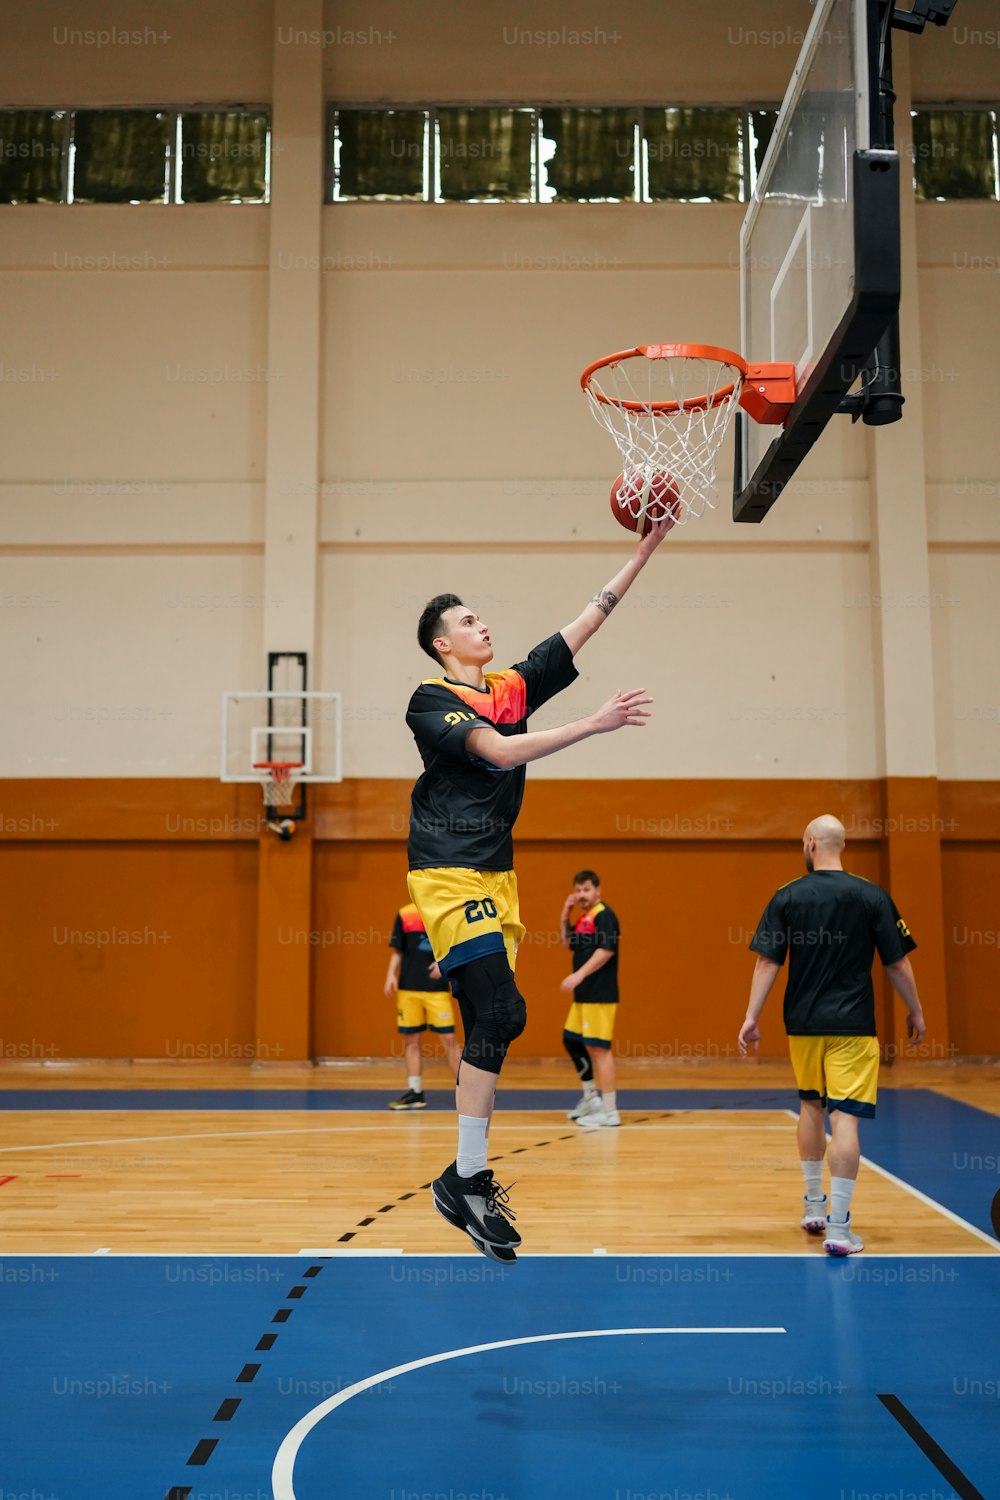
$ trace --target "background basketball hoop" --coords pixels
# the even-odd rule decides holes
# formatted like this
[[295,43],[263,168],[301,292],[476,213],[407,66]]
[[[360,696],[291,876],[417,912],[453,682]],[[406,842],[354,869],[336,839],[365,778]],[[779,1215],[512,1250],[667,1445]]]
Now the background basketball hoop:
[[287,816],[296,798],[296,784],[292,777],[293,772],[302,769],[302,763],[289,761],[254,762],[254,770],[258,772],[262,790],[265,813],[268,826],[285,838],[291,837],[295,822]]
[[[587,366],[580,379],[595,419],[610,433],[620,451],[622,475],[645,475],[647,491],[650,484],[668,482],[677,499],[670,506],[676,525],[719,505],[716,459],[738,405],[759,422],[782,423],[794,401],[794,369],[786,364],[748,366],[737,352],[715,346],[691,344],[660,344],[637,347],[609,355]],[[634,483],[618,491],[619,508],[630,510],[637,519],[644,486]]]

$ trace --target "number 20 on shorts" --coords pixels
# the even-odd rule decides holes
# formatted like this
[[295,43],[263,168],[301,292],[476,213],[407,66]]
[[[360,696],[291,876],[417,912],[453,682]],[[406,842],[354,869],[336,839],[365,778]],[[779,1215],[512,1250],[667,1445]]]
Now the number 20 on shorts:
[[486,917],[497,918],[497,909],[493,900],[487,897],[481,900],[471,900],[465,903],[465,914],[467,923],[472,923],[480,921]]

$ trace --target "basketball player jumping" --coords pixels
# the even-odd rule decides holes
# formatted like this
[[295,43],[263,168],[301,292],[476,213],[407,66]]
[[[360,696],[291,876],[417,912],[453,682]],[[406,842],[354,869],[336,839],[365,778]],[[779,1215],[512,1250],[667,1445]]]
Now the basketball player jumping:
[[458,1142],[456,1159],[432,1185],[435,1207],[451,1224],[469,1233],[477,1249],[492,1259],[511,1263],[520,1242],[506,1194],[487,1167],[487,1138],[498,1078],[509,1044],[525,1030],[526,1005],[514,982],[516,951],[526,929],[520,924],[511,832],[522,802],[526,764],[590,737],[643,723],[649,716],[644,688],[617,693],[596,712],[560,727],[528,732],[527,717],[575,680],[574,655],[603,624],[674,523],[666,516],[641,540],[629,561],[573,622],[534,648],[525,660],[502,672],[485,672],[494,655],[488,627],[452,593],[432,598],[419,619],[418,642],[442,673],[421,683],[411,697],[406,717],[425,767],[413,790],[409,834],[409,892],[423,920],[440,970],[450,981],[462,1015],[466,1040],[457,1078]]

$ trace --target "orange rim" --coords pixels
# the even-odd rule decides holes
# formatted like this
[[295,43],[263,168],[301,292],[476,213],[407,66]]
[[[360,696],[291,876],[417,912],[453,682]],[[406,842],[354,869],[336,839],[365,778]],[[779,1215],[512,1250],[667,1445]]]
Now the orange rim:
[[729,365],[738,371],[742,380],[747,374],[747,364],[739,354],[723,347],[699,344],[680,343],[639,346],[603,357],[589,365],[579,378],[582,389],[599,403],[627,411],[669,414],[678,412],[713,408],[731,397],[736,389],[735,381],[714,391],[681,401],[673,400],[643,402],[613,398],[590,386],[591,379],[598,370],[618,364],[624,360],[639,357],[654,359],[677,358],[697,358],[710,360]]
[[303,763],[299,762],[258,762],[254,763],[254,769],[271,772],[272,779],[279,782],[289,779],[290,774],[293,770],[302,768]]

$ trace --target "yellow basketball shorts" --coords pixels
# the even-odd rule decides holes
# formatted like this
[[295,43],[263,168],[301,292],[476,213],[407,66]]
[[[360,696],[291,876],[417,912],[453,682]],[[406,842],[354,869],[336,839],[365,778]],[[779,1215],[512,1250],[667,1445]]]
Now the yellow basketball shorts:
[[838,1109],[865,1119],[875,1115],[879,1066],[879,1045],[876,1036],[813,1036],[791,1035],[789,1039],[790,1056],[801,1099],[821,1101],[831,1112]]
[[564,1027],[564,1034],[588,1047],[610,1049],[613,1038],[616,1014],[618,1009],[618,1003],[572,1002]]
[[397,995],[397,1005],[398,1031],[403,1034],[421,1033],[429,1027],[432,1032],[443,1033],[453,1033],[455,1028],[453,1008],[449,993],[440,991],[428,992],[398,990]]
[[511,970],[515,969],[517,950],[526,932],[519,919],[517,881],[513,871],[492,872],[453,867],[409,871],[408,889],[424,923],[435,958],[446,978],[475,958],[491,953],[506,953]]

